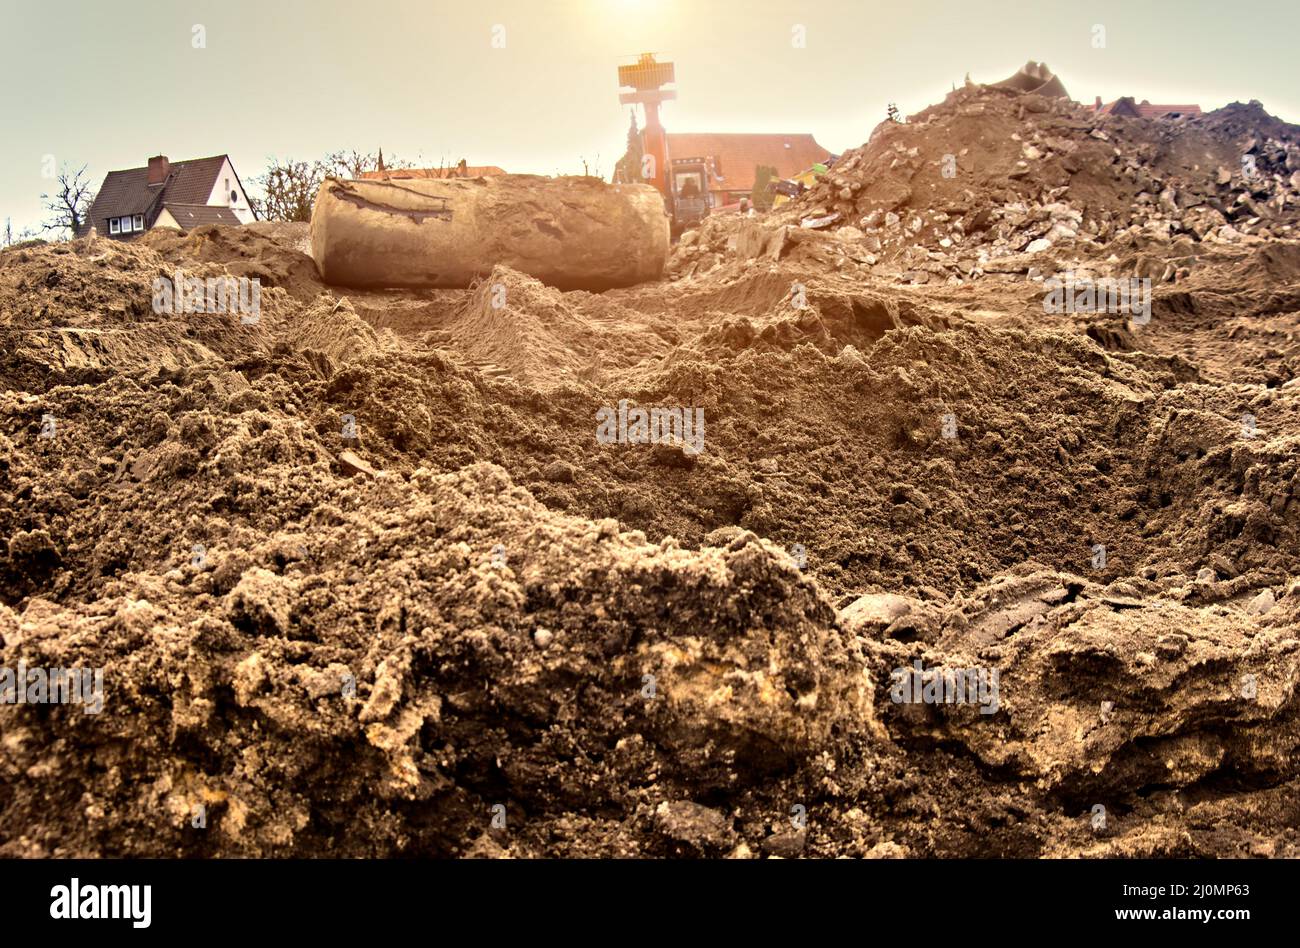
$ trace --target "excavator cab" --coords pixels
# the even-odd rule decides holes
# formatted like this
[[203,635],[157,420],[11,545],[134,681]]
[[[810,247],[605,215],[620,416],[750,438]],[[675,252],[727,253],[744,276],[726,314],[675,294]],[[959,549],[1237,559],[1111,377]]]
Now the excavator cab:
[[671,188],[673,229],[674,235],[699,224],[709,213],[710,205],[706,161],[702,158],[673,159],[671,166]]

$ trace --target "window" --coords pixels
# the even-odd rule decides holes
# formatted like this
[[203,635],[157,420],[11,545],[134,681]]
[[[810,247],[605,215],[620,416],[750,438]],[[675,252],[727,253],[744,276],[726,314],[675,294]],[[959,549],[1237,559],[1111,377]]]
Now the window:
[[702,175],[696,171],[691,173],[679,173],[675,175],[675,183],[678,194],[686,196],[699,196],[702,192]]
[[144,214],[108,218],[109,233],[114,235],[131,233],[135,231],[145,231]]
[[237,204],[239,199],[238,191],[233,190],[230,192],[231,204]]

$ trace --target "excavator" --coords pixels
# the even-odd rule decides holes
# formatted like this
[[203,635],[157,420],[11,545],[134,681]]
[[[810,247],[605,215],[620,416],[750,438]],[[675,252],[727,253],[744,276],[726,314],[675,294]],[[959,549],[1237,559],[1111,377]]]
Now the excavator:
[[684,156],[676,159],[670,155],[666,133],[660,121],[659,107],[662,102],[677,98],[675,90],[663,88],[675,82],[674,63],[658,62],[652,53],[642,53],[635,64],[618,67],[619,88],[632,90],[620,92],[620,104],[642,105],[645,111],[645,122],[642,132],[642,178],[661,192],[670,220],[673,239],[686,229],[698,225],[710,212],[710,196],[708,187],[710,162],[708,156]]

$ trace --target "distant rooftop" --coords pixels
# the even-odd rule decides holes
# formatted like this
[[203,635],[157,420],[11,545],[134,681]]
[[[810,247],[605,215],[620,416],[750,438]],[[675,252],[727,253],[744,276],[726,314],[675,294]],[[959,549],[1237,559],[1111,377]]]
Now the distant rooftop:
[[709,190],[751,191],[755,184],[756,168],[761,165],[775,168],[779,177],[788,178],[830,158],[831,153],[817,143],[811,134],[717,133],[668,133],[667,138],[670,157],[674,159],[696,158],[713,159],[714,180],[709,182]]
[[1122,97],[1110,103],[1102,104],[1100,97],[1096,97],[1094,109],[1099,114],[1127,115],[1131,117],[1154,118],[1169,118],[1198,116],[1202,114],[1201,108],[1194,104],[1152,104],[1147,99],[1139,103],[1132,97]]

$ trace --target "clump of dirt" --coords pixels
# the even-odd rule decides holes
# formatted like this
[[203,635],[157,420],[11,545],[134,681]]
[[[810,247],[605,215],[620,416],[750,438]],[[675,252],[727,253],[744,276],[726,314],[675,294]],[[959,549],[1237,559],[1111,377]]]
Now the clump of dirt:
[[[780,782],[815,760],[862,755],[858,742],[884,734],[873,716],[870,681],[857,648],[835,625],[833,607],[786,557],[752,536],[700,554],[621,532],[615,522],[579,520],[547,512],[498,467],[475,464],[455,474],[386,475],[359,485],[334,479],[312,495],[312,511],[251,547],[213,538],[200,565],[180,557],[161,575],[127,574],[107,586],[93,609],[31,599],[21,615],[0,606],[7,655],[33,666],[102,666],[112,699],[100,716],[69,708],[6,728],[5,773],[38,746],[69,764],[32,759],[2,818],[10,853],[48,853],[61,800],[97,814],[61,845],[82,853],[429,854],[463,851],[484,835],[486,807],[503,804],[510,828],[574,810],[620,808],[647,824],[658,796],[715,796],[756,775]],[[97,769],[126,766],[134,777],[116,786],[98,784]],[[177,743],[205,747],[203,762],[176,758]],[[214,832],[195,835],[190,820],[202,806]],[[78,723],[75,747],[55,738],[65,721]],[[596,820],[613,837],[622,821]]]
[[[0,854],[91,856],[1287,856],[1296,856],[1297,624],[1300,619],[1300,245],[1285,236],[1293,205],[1287,189],[1276,217],[1232,220],[1243,240],[1185,229],[1157,237],[1139,189],[1191,180],[1177,155],[1202,137],[1227,155],[1253,135],[1258,167],[1277,178],[1291,132],[1250,105],[1163,127],[1089,118],[1073,105],[1000,88],[969,88],[902,126],[884,128],[834,173],[862,183],[845,201],[864,217],[905,183],[910,210],[945,213],[988,255],[976,268],[922,283],[858,234],[797,226],[814,208],[842,214],[836,190],[813,192],[768,219],[713,219],[682,243],[676,280],[603,293],[562,292],[501,266],[470,290],[342,293],[319,284],[289,231],[212,228],[124,243],[97,238],[0,252],[0,669],[102,668],[104,707],[0,702]],[[1012,245],[1068,218],[1024,202],[1077,208],[1083,215],[1070,251],[1088,273],[1154,273],[1149,322],[1127,313],[1050,311],[1042,278],[1054,273]],[[255,276],[264,283],[260,315],[156,312],[151,287],[180,268],[194,277]],[[636,409],[702,412],[702,450],[597,435],[600,417]],[[919,165],[965,141],[993,184],[920,184]],[[937,669],[971,673],[965,700],[925,699]],[[1006,196],[984,231],[965,225],[995,191]],[[1214,199],[1238,205],[1239,183],[1212,173]],[[1138,170],[1162,181],[1133,181],[1127,157],[1157,142]],[[907,246],[952,255],[926,230]]]

